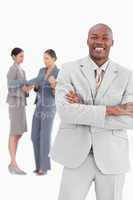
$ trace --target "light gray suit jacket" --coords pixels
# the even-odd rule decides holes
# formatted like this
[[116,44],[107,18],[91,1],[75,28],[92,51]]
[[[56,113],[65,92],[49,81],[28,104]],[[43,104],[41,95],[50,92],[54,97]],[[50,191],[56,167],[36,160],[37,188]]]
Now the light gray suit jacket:
[[[28,97],[25,92],[23,92],[21,88],[8,88],[7,103],[12,106],[25,106],[27,104],[26,99],[26,97]],[[17,67],[15,63],[10,67],[10,68],[7,74],[7,81],[14,80],[26,80],[26,77],[25,72],[23,69],[21,74],[21,72],[18,67]]]
[[[88,56],[84,58],[73,62],[64,64],[58,75],[55,97],[56,101],[57,111],[61,119],[61,123],[54,143],[50,153],[52,159],[70,168],[75,168],[80,166],[86,158],[90,150],[91,145],[93,142],[93,148],[95,160],[98,167],[104,174],[115,174],[127,172],[129,168],[128,139],[126,129],[133,129],[133,118],[128,116],[122,116],[118,117],[114,116],[105,116],[106,109],[106,105],[115,105],[128,102],[133,102],[133,76],[132,72],[116,63],[111,61],[107,69],[97,94],[96,93],[96,83],[94,75],[94,70]],[[65,97],[65,94],[72,90],[79,94],[82,100],[81,104],[69,104]]]

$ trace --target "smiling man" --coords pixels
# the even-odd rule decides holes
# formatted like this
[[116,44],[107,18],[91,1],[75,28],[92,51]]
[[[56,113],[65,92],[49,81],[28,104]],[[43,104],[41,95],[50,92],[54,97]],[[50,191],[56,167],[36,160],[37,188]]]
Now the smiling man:
[[100,24],[96,24],[98,25],[93,26],[90,30],[88,34],[88,38],[87,43],[89,47],[89,51],[91,59],[95,61],[98,66],[100,66],[108,60],[108,56],[109,56],[110,49],[113,45],[113,34],[111,29],[106,25]]
[[64,166],[60,190],[58,200],[85,200],[87,194],[92,182],[95,182],[96,200],[122,200],[122,193],[125,177],[125,173],[129,170],[128,139],[126,129],[133,129],[133,76],[130,70],[116,63],[109,59],[110,50],[113,45],[113,34],[111,28],[104,24],[97,24],[90,29],[88,36],[87,42],[89,49],[89,54],[87,57],[71,62],[64,64],[58,76],[56,91],[56,101],[57,111],[59,114],[61,122],[51,153],[52,158]]

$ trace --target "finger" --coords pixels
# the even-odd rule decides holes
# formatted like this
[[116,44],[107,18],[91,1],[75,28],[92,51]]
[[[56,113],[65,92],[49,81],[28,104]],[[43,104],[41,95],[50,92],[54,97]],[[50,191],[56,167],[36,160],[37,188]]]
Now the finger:
[[131,107],[129,108],[127,108],[126,111],[129,112],[133,112],[133,108]]
[[73,91],[71,90],[67,93],[71,95],[73,94]]
[[126,109],[128,109],[133,110],[133,106],[129,105],[131,106],[127,106]]
[[66,94],[66,97],[70,97],[73,98],[73,95],[69,94]]
[[124,106],[129,107],[131,107],[129,106],[133,107],[133,103],[128,103]]
[[68,102],[72,104],[76,102],[74,102],[69,100]]
[[74,100],[78,103],[80,102],[80,99],[78,99]]
[[131,115],[133,115],[133,110],[132,112],[130,111],[126,112]]
[[75,99],[68,97],[67,96],[67,100],[74,101],[75,101]]
[[66,97],[66,99],[72,101],[76,102],[75,98],[70,97]]
[[77,97],[69,95],[66,95],[66,98],[70,98],[75,100],[78,99]]
[[70,93],[73,97],[74,96],[77,94],[75,92],[71,90]]
[[133,106],[133,102],[129,102],[125,104],[128,106],[128,105],[131,106],[129,105]]

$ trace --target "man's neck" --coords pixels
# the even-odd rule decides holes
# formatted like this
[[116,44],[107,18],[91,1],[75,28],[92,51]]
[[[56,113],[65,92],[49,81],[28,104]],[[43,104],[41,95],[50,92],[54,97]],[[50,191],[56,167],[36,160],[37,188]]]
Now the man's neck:
[[97,59],[93,57],[90,56],[90,57],[97,66],[100,67],[109,60],[107,59],[109,58],[103,59]]

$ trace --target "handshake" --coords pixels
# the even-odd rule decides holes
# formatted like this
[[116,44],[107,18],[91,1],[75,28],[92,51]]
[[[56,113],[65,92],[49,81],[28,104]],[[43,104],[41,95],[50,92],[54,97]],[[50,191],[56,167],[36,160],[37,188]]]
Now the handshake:
[[[128,102],[130,103],[121,104],[113,106],[106,106],[106,116],[119,116],[123,115],[132,116],[133,118],[133,102]],[[80,103],[81,101],[81,99],[79,95],[72,91],[70,91],[70,92],[66,94],[66,98],[68,101],[68,102],[73,104],[74,103]]]
[[25,85],[23,86],[22,87],[22,91],[28,94],[34,87],[34,85],[29,85],[31,86]]

